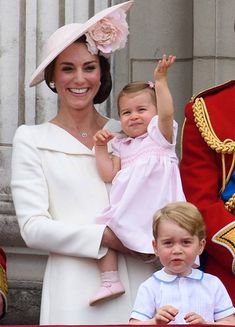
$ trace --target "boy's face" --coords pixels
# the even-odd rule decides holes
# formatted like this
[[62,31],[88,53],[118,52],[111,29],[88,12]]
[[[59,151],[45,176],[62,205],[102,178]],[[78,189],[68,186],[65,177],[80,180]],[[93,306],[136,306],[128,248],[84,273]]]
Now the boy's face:
[[146,90],[137,92],[125,95],[122,96],[119,101],[119,113],[120,119],[124,133],[130,137],[137,137],[146,133],[148,125],[153,117],[157,114],[157,110],[156,106],[153,102],[151,95]]
[[187,230],[183,228],[171,221],[166,220],[160,222],[158,229],[158,234],[157,239],[153,241],[153,245],[155,253],[159,258],[167,273],[176,275],[181,276],[186,276],[191,273],[191,269],[194,263],[197,256],[201,254],[205,246],[205,239],[199,241],[198,237],[194,235],[192,236]]

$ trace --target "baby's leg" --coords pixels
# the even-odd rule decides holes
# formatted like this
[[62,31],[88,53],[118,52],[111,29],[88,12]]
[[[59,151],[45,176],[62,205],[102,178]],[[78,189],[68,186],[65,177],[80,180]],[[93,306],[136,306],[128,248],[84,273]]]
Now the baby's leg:
[[101,285],[94,297],[90,301],[90,305],[93,306],[99,303],[102,303],[106,301],[117,297],[125,293],[125,290],[120,280],[118,270],[118,260],[117,253],[114,251],[109,249],[106,255],[98,261],[98,266],[100,270],[101,274]]
[[111,271],[118,271],[118,261],[117,254],[114,250],[110,249],[109,249],[106,255],[100,259],[98,261],[98,266],[101,272],[101,273]]

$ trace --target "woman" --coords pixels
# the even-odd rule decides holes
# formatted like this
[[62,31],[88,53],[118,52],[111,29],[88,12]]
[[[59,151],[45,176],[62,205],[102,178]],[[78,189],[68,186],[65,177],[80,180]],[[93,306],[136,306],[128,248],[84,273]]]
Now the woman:
[[133,2],[127,2],[106,9],[93,17],[83,24],[68,24],[59,29],[50,37],[45,46],[44,59],[33,75],[30,83],[31,87],[45,80],[51,90],[58,93],[60,105],[58,115],[49,122],[35,126],[20,126],[15,135],[13,146],[12,171],[12,193],[22,236],[29,247],[50,252],[44,276],[40,320],[40,324],[118,324],[127,323],[133,300],[139,283],[151,273],[152,267],[131,256],[119,255],[120,274],[125,284],[126,294],[115,300],[95,307],[89,307],[89,299],[99,284],[99,274],[95,259],[100,258],[106,254],[108,246],[120,251],[128,252],[105,225],[96,225],[94,216],[108,205],[108,187],[99,177],[96,170],[93,143],[93,135],[102,127],[108,128],[115,132],[121,131],[119,123],[100,115],[95,109],[94,104],[103,102],[109,95],[111,88],[111,80],[108,61],[105,57],[110,53],[124,46],[127,38],[128,28],[124,15]]

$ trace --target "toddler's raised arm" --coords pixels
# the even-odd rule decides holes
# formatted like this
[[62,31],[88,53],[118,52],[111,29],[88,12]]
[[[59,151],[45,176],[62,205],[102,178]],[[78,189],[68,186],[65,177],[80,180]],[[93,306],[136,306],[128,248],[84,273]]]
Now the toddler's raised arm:
[[162,60],[159,61],[154,71],[155,87],[157,103],[158,115],[158,126],[161,132],[166,139],[171,143],[172,141],[174,110],[173,101],[167,82],[167,73],[169,68],[175,61],[177,57],[170,55],[167,59],[167,55],[163,55]]

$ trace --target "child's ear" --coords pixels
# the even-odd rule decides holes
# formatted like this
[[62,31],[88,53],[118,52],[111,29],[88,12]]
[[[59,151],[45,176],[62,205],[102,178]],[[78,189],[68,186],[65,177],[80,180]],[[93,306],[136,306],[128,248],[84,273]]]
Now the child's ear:
[[158,256],[157,247],[157,243],[155,239],[152,240],[152,244],[154,251],[155,255]]
[[200,239],[199,248],[200,246],[199,251],[199,255],[201,255],[204,249],[206,244],[206,240],[204,239],[202,239],[201,241]]

